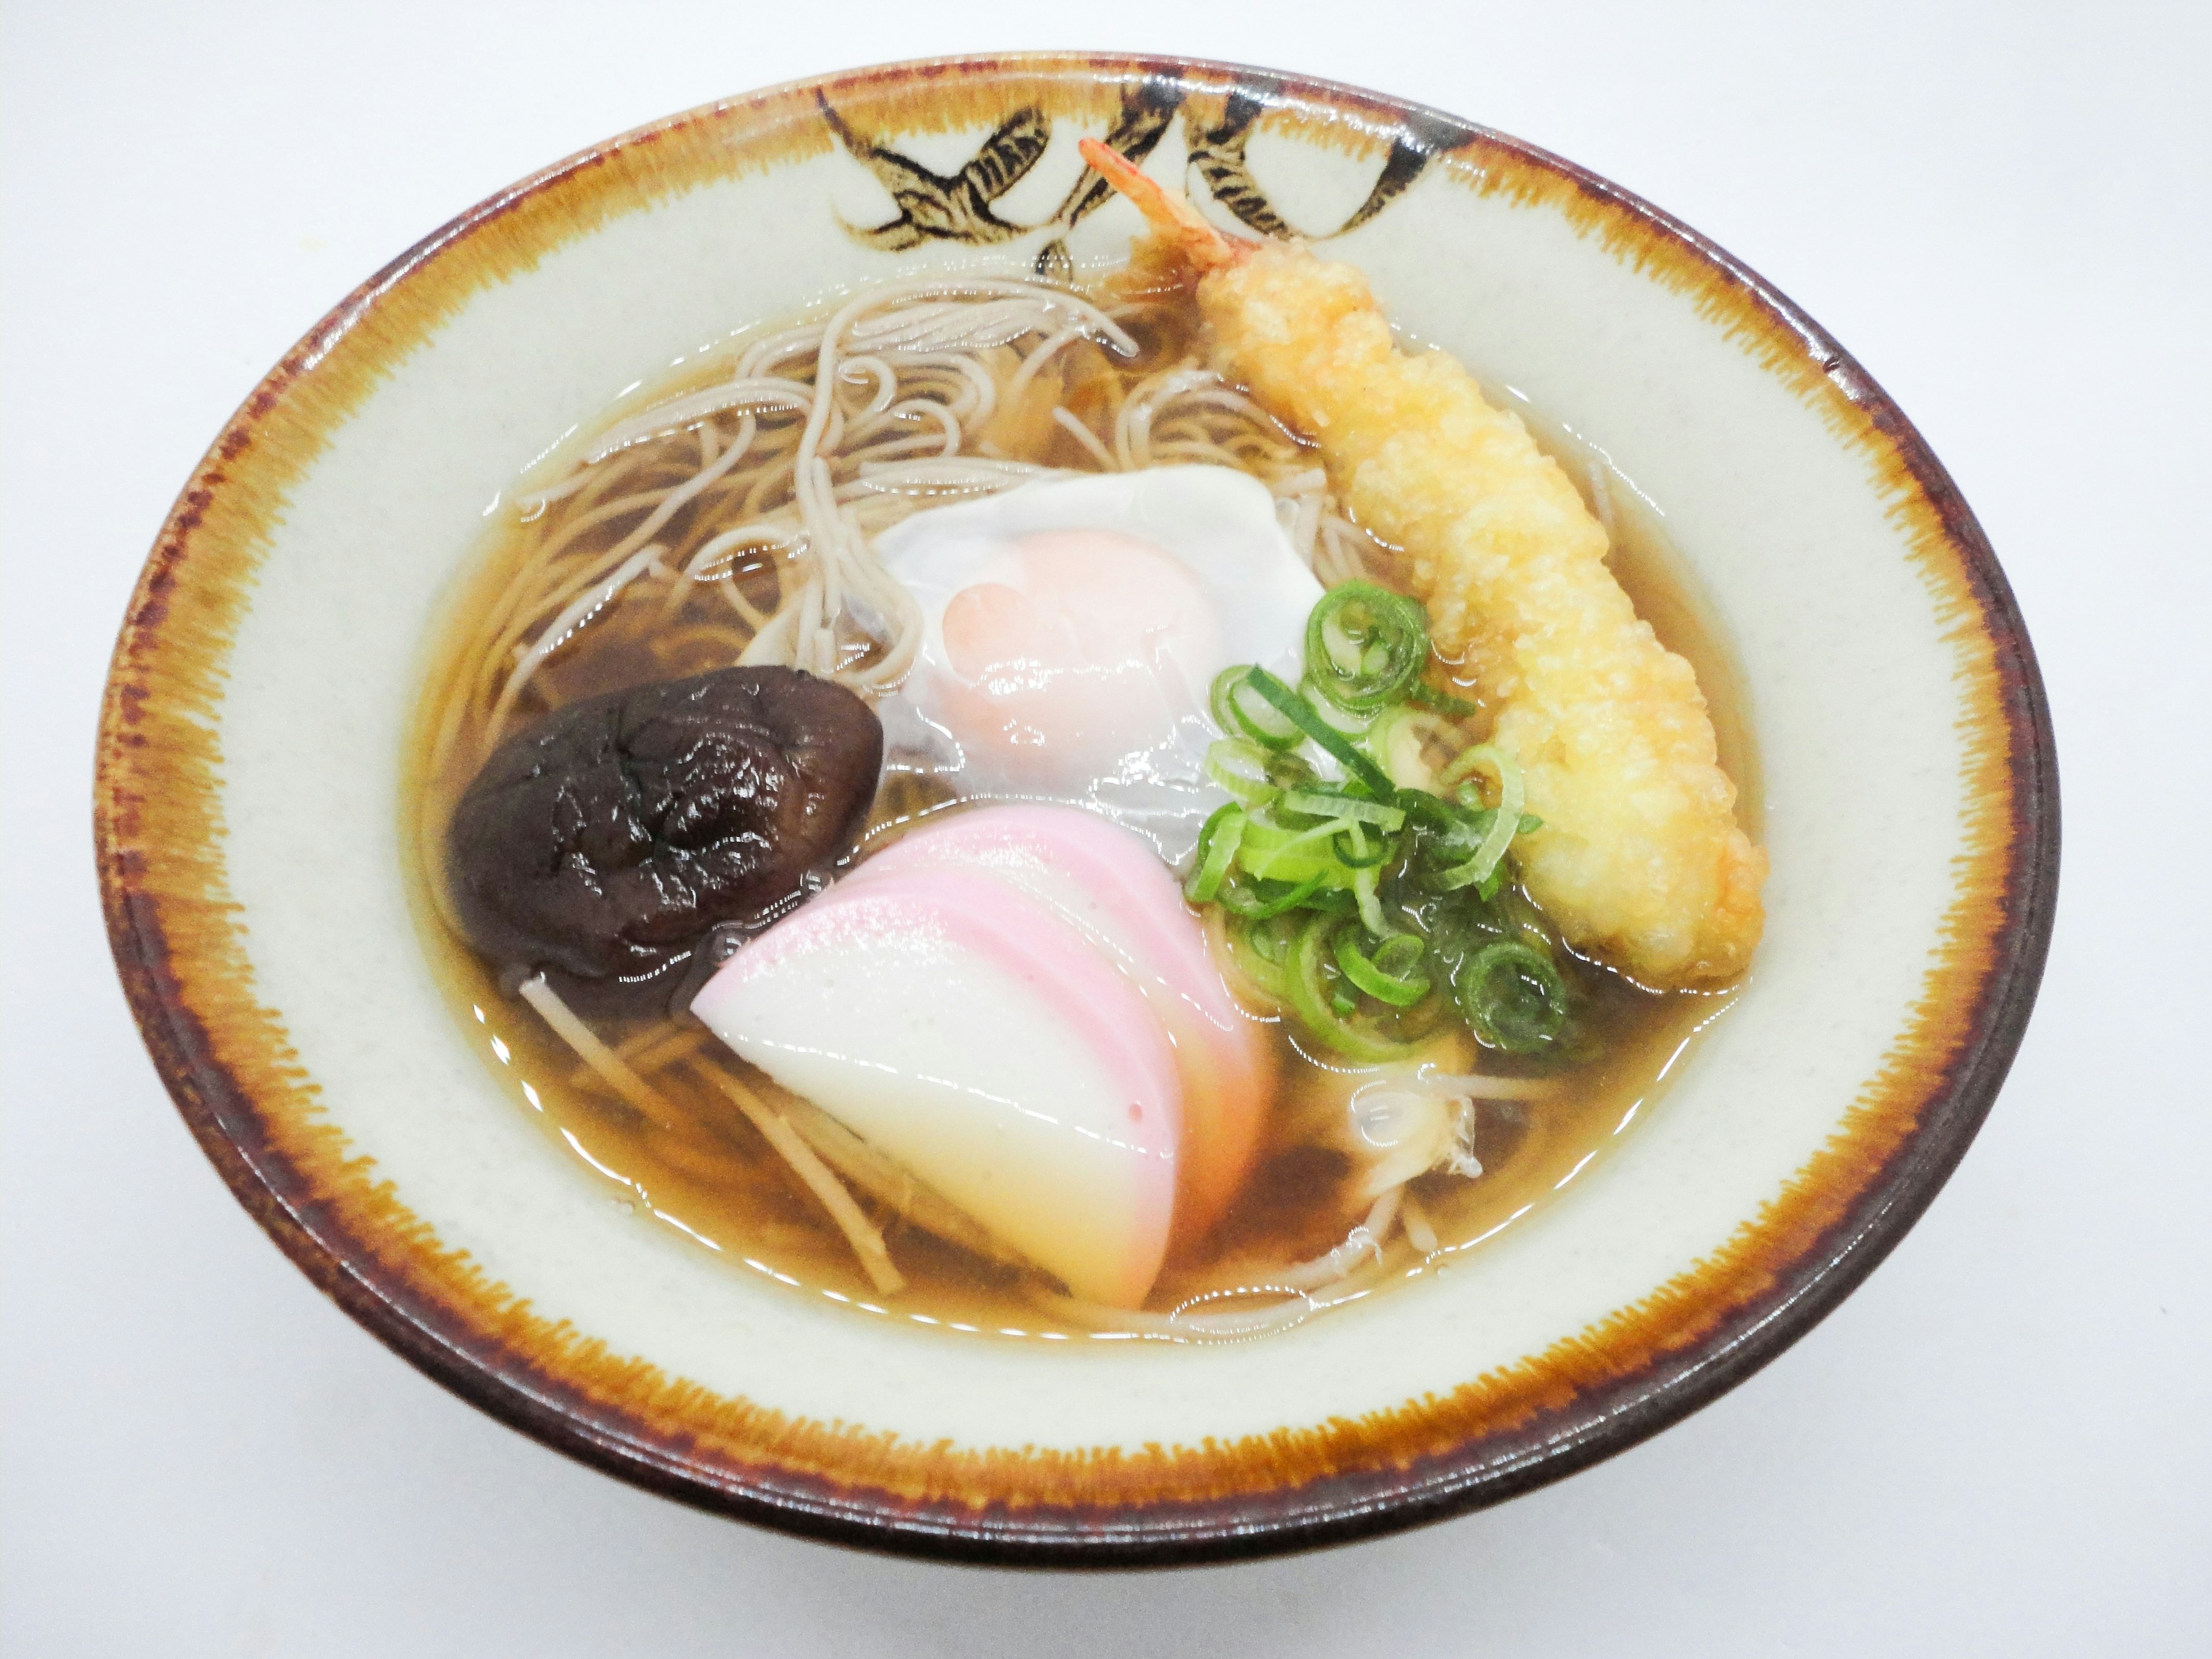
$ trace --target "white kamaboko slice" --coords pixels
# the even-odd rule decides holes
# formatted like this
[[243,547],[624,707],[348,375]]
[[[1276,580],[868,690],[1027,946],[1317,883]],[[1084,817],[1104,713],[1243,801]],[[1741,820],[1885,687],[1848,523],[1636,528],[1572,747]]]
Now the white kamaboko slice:
[[833,888],[741,950],[694,1000],[693,1011],[734,1051],[820,1107],[1081,1297],[1117,1307],[1139,1306],[1163,1263],[1174,1214],[1182,1091],[1170,1041],[1139,991],[1087,938],[1017,886],[978,871],[919,868]]
[[1054,805],[1014,805],[972,810],[912,832],[862,866],[850,882],[874,881],[925,867],[969,867],[1011,883],[1084,934],[1136,987],[1168,1033],[1183,1089],[1183,1138],[1175,1232],[1178,1243],[1200,1238],[1218,1219],[1249,1172],[1275,1081],[1276,1059],[1261,1027],[1239,1009],[1212,962],[1201,925],[1184,905],[1177,881],[1140,836],[1085,811]]

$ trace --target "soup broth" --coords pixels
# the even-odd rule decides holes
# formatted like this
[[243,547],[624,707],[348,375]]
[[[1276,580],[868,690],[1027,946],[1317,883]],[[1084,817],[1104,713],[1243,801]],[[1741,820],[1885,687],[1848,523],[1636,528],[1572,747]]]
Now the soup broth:
[[[895,1189],[854,1188],[905,1282],[887,1294],[799,1174],[712,1076],[732,1078],[770,1109],[806,1109],[694,1020],[677,1015],[588,1019],[592,1032],[651,1092],[649,1114],[517,998],[456,931],[441,863],[446,825],[483,757],[501,739],[585,697],[737,663],[785,611],[795,577],[786,527],[805,413],[796,407],[686,412],[797,325],[738,336],[643,387],[524,478],[516,503],[504,504],[441,618],[407,761],[408,870],[427,951],[464,1030],[506,1090],[611,1202],[716,1255],[736,1273],[901,1323],[1012,1340],[1225,1340],[1288,1328],[1315,1311],[1441,1270],[1580,1178],[1641,1116],[1732,992],[1651,992],[1589,958],[1565,959],[1576,1003],[1567,1060],[1481,1053],[1485,1073],[1529,1082],[1526,1097],[1476,1100],[1469,1145],[1480,1174],[1437,1167],[1406,1182],[1378,1239],[1361,1237],[1374,1213],[1341,1129],[1350,1094],[1371,1074],[1333,1054],[1284,1018],[1266,1025],[1281,1078],[1249,1173],[1218,1223],[1197,1241],[1178,1241],[1141,1310],[1083,1304],[1035,1270],[945,1242]],[[1096,289],[1138,348],[1126,358],[1086,338],[1061,343],[1042,367],[1006,344],[900,372],[896,387],[869,369],[840,381],[835,416],[848,445],[830,477],[855,480],[953,447],[983,468],[1009,463],[1079,473],[1203,461],[1239,467],[1277,489],[1286,520],[1311,511],[1314,568],[1325,585],[1354,576],[1402,591],[1400,556],[1339,513],[1307,443],[1228,389],[1158,390],[1203,356],[1195,307],[1183,295],[1131,296]],[[1667,646],[1694,665],[1748,821],[1756,822],[1755,757],[1737,675],[1656,515],[1597,453],[1518,404],[1516,408],[1609,529],[1617,576]],[[960,781],[893,752],[854,858],[861,863],[915,830],[975,807]],[[878,641],[830,634],[816,671],[865,673],[885,653]],[[927,483],[854,511],[895,516],[947,495]],[[1335,1262],[1312,1289],[1285,1265]],[[769,356],[766,367],[803,385],[807,366]],[[1457,693],[1482,710],[1483,687],[1460,685]],[[1465,735],[1484,737],[1487,714],[1474,713]]]

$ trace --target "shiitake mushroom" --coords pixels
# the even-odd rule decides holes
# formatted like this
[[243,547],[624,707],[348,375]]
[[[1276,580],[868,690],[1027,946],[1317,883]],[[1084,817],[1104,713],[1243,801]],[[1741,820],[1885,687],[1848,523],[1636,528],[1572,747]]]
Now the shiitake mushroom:
[[854,844],[875,793],[883,757],[883,727],[870,707],[845,688],[798,670],[738,666],[600,695],[560,709],[495,749],[462,797],[447,830],[447,874],[455,914],[470,943],[513,975],[538,972],[581,1014],[616,1016],[665,1012],[711,933],[720,941],[761,930],[798,902]]

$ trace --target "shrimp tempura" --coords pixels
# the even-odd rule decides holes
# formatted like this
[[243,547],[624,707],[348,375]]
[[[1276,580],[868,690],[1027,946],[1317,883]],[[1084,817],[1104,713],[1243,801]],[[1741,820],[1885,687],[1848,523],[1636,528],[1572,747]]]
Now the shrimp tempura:
[[1600,954],[1646,985],[1675,987],[1726,980],[1744,969],[1760,934],[1765,859],[1734,819],[1736,787],[1718,766],[1713,727],[1691,665],[1661,646],[1607,567],[1607,538],[1570,481],[1512,414],[1490,406],[1467,371],[1443,352],[1401,353],[1361,273],[1298,246],[1232,240],[1104,146],[1085,141],[1085,158],[1137,205],[1192,270],[1217,366],[1291,425],[1314,436],[1337,492],[1364,526],[1407,551],[1413,591],[1427,603],[1438,648],[1460,662],[1498,710],[1493,741],[1518,757],[1527,777],[1527,805],[1544,823],[1515,847],[1527,889],[1575,945]]

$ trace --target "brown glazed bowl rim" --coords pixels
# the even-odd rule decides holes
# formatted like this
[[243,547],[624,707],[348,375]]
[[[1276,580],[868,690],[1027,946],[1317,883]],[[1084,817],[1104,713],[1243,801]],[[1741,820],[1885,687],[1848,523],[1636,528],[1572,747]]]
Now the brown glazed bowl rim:
[[[136,1021],[185,1121],[234,1194],[299,1267],[364,1327],[424,1373],[510,1426],[619,1478],[690,1504],[817,1539],[973,1564],[1108,1567],[1230,1560],[1375,1536],[1496,1503],[1601,1461],[1676,1422],[1749,1376],[1822,1319],[1897,1245],[1964,1155],[2002,1083],[2029,1018],[2051,933],[2059,855],[2059,795],[2050,714],[2035,658],[2009,586],[1980,528],[1943,468],[1896,404],[1819,325],[1739,260],[1637,196],[1532,145],[1431,109],[1322,80],[1172,56],[1042,52],[934,59],[811,78],[672,117],[590,148],[471,209],[386,266],[320,321],[248,397],[179,497],[141,577],[122,631],[101,715],[94,833],[109,938]],[[145,763],[148,699],[168,695],[147,665],[179,593],[192,579],[191,544],[236,459],[282,397],[420,266],[567,180],[683,130],[792,99],[892,82],[1086,74],[1174,78],[1348,110],[1401,144],[1451,149],[1474,143],[1548,179],[1563,195],[1627,217],[1753,311],[1883,436],[1933,513],[1993,647],[2001,715],[2009,731],[2010,837],[2003,854],[2003,908],[1964,1016],[1967,1035],[1880,1170],[1784,1267],[1697,1337],[1523,1422],[1427,1455],[1330,1471],[1265,1492],[1057,1508],[917,1502],[880,1489],[763,1465],[734,1474],[690,1460],[680,1437],[624,1433],[546,1371],[520,1376],[495,1339],[390,1274],[270,1140],[252,1082],[227,1068],[180,990],[176,966],[194,947],[173,921],[137,829],[135,769]]]

